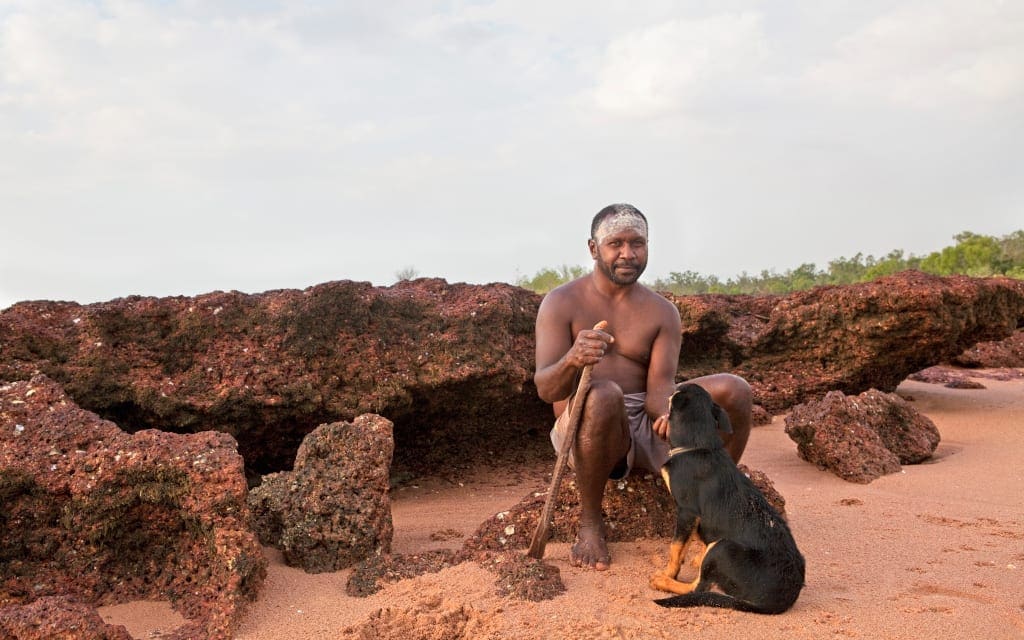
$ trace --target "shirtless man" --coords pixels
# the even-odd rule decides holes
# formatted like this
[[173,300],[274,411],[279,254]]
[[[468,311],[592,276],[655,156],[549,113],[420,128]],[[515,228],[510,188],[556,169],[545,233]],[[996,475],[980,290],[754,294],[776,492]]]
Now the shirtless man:
[[[658,472],[668,458],[669,446],[667,442],[669,399],[674,390],[681,343],[681,323],[678,310],[671,302],[638,282],[648,260],[648,233],[646,217],[631,205],[618,204],[603,208],[593,219],[588,247],[595,264],[592,273],[558,287],[543,298],[536,321],[536,371],[534,380],[541,400],[552,403],[557,422],[550,435],[557,451],[568,423],[566,409],[584,365],[593,365],[590,390],[584,401],[582,419],[570,457],[576,476],[581,499],[580,530],[570,556],[571,564],[605,570],[610,564],[601,507],[606,480],[623,478],[633,467]],[[723,438],[732,459],[738,461],[746,445],[751,425],[751,391],[745,380],[730,374],[717,374],[689,380],[705,388],[730,417],[734,433]],[[592,329],[601,319],[608,322],[605,332]]]

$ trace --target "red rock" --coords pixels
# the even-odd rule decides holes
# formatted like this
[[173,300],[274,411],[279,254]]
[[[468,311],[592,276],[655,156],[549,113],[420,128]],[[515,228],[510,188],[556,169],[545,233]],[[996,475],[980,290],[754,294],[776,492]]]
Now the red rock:
[[[1000,278],[937,277],[910,271],[862,284],[822,287],[783,296],[688,296],[674,299],[683,316],[684,352],[689,355],[681,359],[679,376],[690,378],[726,369],[746,379],[751,385],[757,402],[775,414],[806,400],[819,398],[831,389],[854,395],[870,388],[891,391],[911,373],[953,358],[975,343],[1009,337],[1024,320],[1024,281]],[[688,332],[697,334],[688,348]]]
[[167,599],[191,623],[179,633],[210,638],[229,638],[245,601],[254,599],[265,575],[266,563],[256,539],[247,529],[246,487],[242,462],[231,436],[216,431],[187,436],[148,430],[131,435],[75,405],[56,383],[43,376],[0,386],[0,519],[6,526],[0,549],[0,605],[27,604],[42,596],[67,595],[94,606],[140,599]]
[[948,387],[956,389],[986,389],[985,385],[976,381],[968,379],[954,379],[944,385]]
[[741,463],[736,466],[740,471],[750,479],[754,486],[758,488],[772,507],[781,515],[785,517],[785,498],[778,492],[770,478],[762,471],[756,469],[752,469]]
[[896,394],[886,394],[873,389],[856,396],[847,396],[837,391],[828,393],[822,400],[798,405],[786,416],[786,432],[797,444],[800,457],[851,482],[868,483],[882,475],[898,472],[903,464],[918,463],[930,457],[939,443],[940,435],[935,425]]
[[764,426],[770,424],[772,420],[772,417],[765,408],[759,405],[753,405],[751,421],[753,426]]
[[980,378],[1004,381],[1024,378],[1024,369],[1016,368],[1001,368],[980,370],[955,368],[945,365],[936,365],[911,374],[908,378],[910,380],[934,384],[942,384],[950,388],[967,389],[981,389],[986,388],[983,384],[976,382],[971,378]]
[[346,593],[353,597],[366,597],[378,592],[388,584],[430,573],[435,573],[469,560],[469,555],[449,549],[436,549],[417,554],[371,555],[356,564],[346,583]]
[[513,463],[530,444],[547,440],[536,427],[550,422],[550,407],[540,401],[533,386],[534,322],[540,296],[520,288],[501,284],[478,286],[424,279],[383,287],[348,281],[327,283],[303,290],[283,290],[254,295],[218,292],[192,297],[153,298],[131,297],[90,305],[38,302],[20,303],[0,312],[0,380],[26,379],[41,371],[61,383],[76,402],[130,432],[150,427],[180,433],[216,430],[233,434],[248,467],[259,474],[290,469],[302,438],[320,424],[351,420],[364,413],[382,414],[394,423],[398,463],[418,473],[470,465],[469,452],[480,449],[481,434],[510,445],[497,452]]
[[565,593],[566,589],[560,575],[560,570],[556,567],[518,552],[506,552],[490,552],[489,557],[480,559],[482,566],[497,575],[496,585],[498,594],[503,597],[538,602],[551,599]]
[[293,471],[270,474],[264,477],[262,484],[250,491],[249,504],[253,514],[254,527],[263,543],[281,548],[287,563],[313,573],[341,570],[367,558],[390,553],[393,531],[389,495],[389,473],[393,450],[392,423],[378,415],[366,414],[357,417],[352,423],[335,423],[322,425],[306,436],[299,448]]
[[[670,535],[675,521],[673,501],[661,478],[650,474],[634,474],[623,480],[609,481],[605,491],[603,507],[608,540],[613,542]],[[464,542],[463,549],[500,551],[528,548],[541,514],[547,494],[547,490],[539,489],[525,496],[520,502],[488,519]],[[573,542],[578,529],[579,517],[579,495],[575,485],[575,476],[570,470],[561,484],[548,540],[562,542]]]
[[951,359],[950,363],[957,366],[969,368],[1019,368],[1024,367],[1024,329],[1019,329],[1009,337],[1003,340],[979,342]]
[[[0,380],[25,379],[41,371],[62,383],[78,404],[133,431],[148,427],[177,432],[226,431],[235,436],[248,466],[258,474],[289,469],[301,439],[319,424],[349,420],[366,412],[385,416],[395,424],[395,465],[421,474],[469,467],[485,459],[513,465],[545,448],[551,409],[537,398],[533,385],[534,321],[541,296],[507,284],[469,285],[422,279],[384,288],[356,282],[330,282],[301,291],[285,290],[253,295],[217,292],[191,298],[126,298],[85,306],[68,303],[26,302],[0,312]],[[1024,282],[1002,278],[939,277],[905,272],[868,283],[820,288],[782,296],[668,296],[680,310],[683,340],[678,379],[728,370],[749,380],[757,402],[771,414],[836,389],[852,395],[871,388],[890,392],[911,373],[957,356],[977,342],[1007,338],[1024,322]]]
[[95,608],[66,597],[58,596],[44,596],[28,604],[0,607],[0,639],[9,640],[133,640],[124,625],[106,625]]
[[937,366],[929,367],[909,375],[908,380],[933,384],[947,384],[966,379],[965,375],[938,364]]

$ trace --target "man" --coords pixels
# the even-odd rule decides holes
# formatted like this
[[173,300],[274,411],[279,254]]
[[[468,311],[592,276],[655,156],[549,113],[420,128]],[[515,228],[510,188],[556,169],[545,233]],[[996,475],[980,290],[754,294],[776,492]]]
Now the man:
[[[669,399],[674,390],[681,343],[681,320],[677,309],[670,301],[637,282],[648,262],[648,222],[641,212],[627,203],[607,206],[594,217],[588,246],[595,265],[591,273],[552,290],[542,301],[536,321],[536,366],[535,381],[540,398],[552,404],[557,420],[550,437],[557,450],[568,425],[568,405],[581,371],[587,365],[593,365],[590,390],[584,399],[582,418],[571,455],[581,499],[580,531],[570,554],[571,564],[605,570],[610,564],[601,507],[606,480],[623,478],[633,467],[658,472],[669,456],[667,440]],[[728,374],[718,374],[690,380],[705,388],[730,417],[733,434],[723,438],[732,458],[738,461],[746,445],[751,425],[751,391],[744,379]],[[601,319],[608,323],[605,331],[592,329]]]

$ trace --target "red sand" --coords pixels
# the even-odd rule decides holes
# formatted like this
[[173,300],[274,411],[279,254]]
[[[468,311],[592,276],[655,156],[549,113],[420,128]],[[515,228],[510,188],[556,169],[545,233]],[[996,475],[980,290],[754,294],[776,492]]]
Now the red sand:
[[[272,563],[259,600],[248,609],[236,637],[240,640],[341,638],[376,614],[377,637],[552,638],[678,638],[680,632],[699,631],[700,638],[917,638],[934,637],[1024,638],[1024,471],[1024,379],[1006,382],[984,379],[985,390],[954,389],[918,382],[905,382],[898,391],[915,397],[914,406],[934,420],[943,437],[933,460],[865,485],[850,484],[799,459],[777,416],[770,425],[754,429],[743,463],[766,472],[787,501],[786,511],[796,539],[807,560],[807,585],[793,609],[777,617],[709,609],[665,610],[650,602],[661,595],[647,587],[648,576],[663,565],[668,539],[612,544],[613,567],[606,573],[577,569],[566,564],[567,544],[548,544],[546,558],[560,568],[568,593],[540,604],[497,597],[494,574],[470,563],[395,584],[368,598],[351,598],[344,593],[349,571],[312,576],[284,565],[277,551],[266,549]],[[392,496],[395,530],[394,553],[410,553],[462,544],[453,531],[468,537],[485,518],[516,503],[528,491],[544,487],[549,465],[524,474],[526,481],[506,482],[495,470],[459,486],[437,481],[400,490]],[[106,621],[126,625],[135,638],[156,638],[182,622],[166,603],[135,603],[100,609]]]

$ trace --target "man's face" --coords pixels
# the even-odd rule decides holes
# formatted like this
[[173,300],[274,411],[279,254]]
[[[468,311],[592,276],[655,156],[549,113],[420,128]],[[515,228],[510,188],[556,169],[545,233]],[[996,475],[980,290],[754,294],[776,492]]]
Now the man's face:
[[589,241],[591,253],[599,270],[617,285],[630,285],[636,282],[646,268],[648,257],[648,246],[646,230],[637,225],[622,226],[607,234],[598,233],[596,238]]

